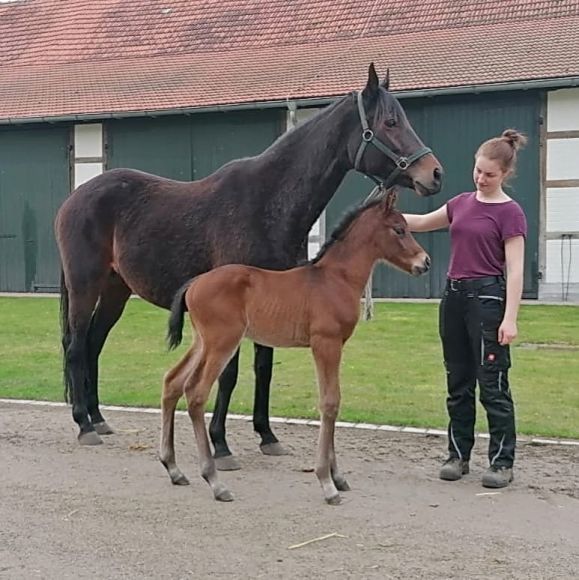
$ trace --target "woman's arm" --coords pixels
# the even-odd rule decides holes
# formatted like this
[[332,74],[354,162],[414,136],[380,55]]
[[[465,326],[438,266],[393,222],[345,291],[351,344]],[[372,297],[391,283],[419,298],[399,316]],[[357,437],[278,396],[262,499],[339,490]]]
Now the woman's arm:
[[525,240],[523,236],[516,236],[505,240],[505,255],[507,282],[506,295],[506,305],[504,317],[498,331],[498,342],[503,345],[510,344],[517,336],[517,318],[522,295],[524,274],[524,258]]
[[415,214],[403,214],[408,224],[410,231],[415,232],[426,232],[445,228],[449,226],[446,204],[434,211],[423,215]]

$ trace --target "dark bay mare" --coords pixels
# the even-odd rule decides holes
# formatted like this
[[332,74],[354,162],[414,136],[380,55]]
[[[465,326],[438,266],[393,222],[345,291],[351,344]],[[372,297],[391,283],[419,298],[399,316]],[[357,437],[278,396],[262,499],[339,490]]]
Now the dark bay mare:
[[[82,444],[98,444],[102,441],[99,435],[113,432],[99,411],[98,384],[98,358],[109,332],[120,317],[131,292],[154,304],[168,309],[176,292],[186,281],[223,264],[238,263],[279,270],[295,266],[303,250],[309,231],[349,170],[355,169],[378,180],[385,180],[414,189],[419,195],[432,195],[441,189],[442,168],[437,160],[416,135],[397,100],[387,90],[387,82],[381,85],[371,64],[365,90],[350,93],[283,136],[258,156],[232,161],[204,179],[191,182],[176,181],[128,169],[109,170],[78,187],[62,205],[56,217],[55,230],[62,263],[61,294],[65,387]],[[284,453],[269,425],[269,394],[273,354],[272,348],[255,343],[255,376],[254,427],[261,438],[261,450],[268,455]],[[225,439],[225,419],[238,371],[237,352],[221,377],[213,419],[209,427],[216,455],[224,469],[237,467]]]
[[226,265],[212,270],[187,283],[177,294],[171,309],[168,338],[171,348],[181,343],[184,310],[188,311],[196,333],[193,345],[164,379],[162,401],[162,430],[159,456],[173,483],[181,485],[190,483],[176,465],[174,446],[174,414],[178,400],[185,395],[197,442],[202,477],[208,482],[217,500],[230,502],[233,498],[227,487],[219,480],[204,421],[205,406],[212,386],[238,348],[244,335],[259,344],[274,347],[311,347],[318,376],[321,423],[315,472],[321,484],[326,502],[333,505],[340,503],[339,491],[349,491],[349,485],[338,468],[334,446],[334,430],[340,404],[339,369],[343,346],[350,337],[359,319],[361,297],[374,264],[380,259],[414,276],[425,273],[430,267],[430,258],[409,232],[405,219],[393,207],[395,192],[389,191],[387,195],[362,205],[347,216],[315,259],[307,265],[279,272],[241,265]]

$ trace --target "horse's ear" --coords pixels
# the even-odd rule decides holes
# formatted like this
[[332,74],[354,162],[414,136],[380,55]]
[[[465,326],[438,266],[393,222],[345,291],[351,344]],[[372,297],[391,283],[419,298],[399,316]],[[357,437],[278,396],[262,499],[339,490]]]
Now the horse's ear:
[[387,68],[386,76],[385,77],[381,84],[381,85],[384,89],[389,90],[390,77],[389,68]]
[[379,80],[375,68],[373,61],[369,66],[368,75],[368,79],[367,84],[363,91],[362,95],[369,98],[373,97],[377,94],[379,87]]

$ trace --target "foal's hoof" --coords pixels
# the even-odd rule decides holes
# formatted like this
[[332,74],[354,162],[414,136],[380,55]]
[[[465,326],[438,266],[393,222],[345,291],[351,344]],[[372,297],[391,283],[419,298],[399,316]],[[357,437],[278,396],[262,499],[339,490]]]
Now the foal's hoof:
[[94,427],[96,432],[100,435],[105,435],[114,434],[114,432],[112,428],[108,425],[106,421],[102,421],[102,422],[93,424]]
[[333,506],[340,505],[342,500],[339,494],[334,495],[328,498],[325,498],[326,503]]
[[93,446],[98,445],[103,443],[102,439],[96,431],[92,431],[88,432],[79,434],[78,439],[81,445]]
[[229,455],[221,457],[214,458],[216,469],[219,471],[231,471],[240,470],[241,466],[237,460],[233,455]]
[[278,442],[273,442],[275,443],[261,444],[260,447],[261,451],[264,455],[275,456],[279,456],[288,455],[289,451],[285,448]]
[[334,483],[337,489],[344,492],[351,491],[351,487],[350,486],[345,478],[336,478],[338,479],[334,479]]

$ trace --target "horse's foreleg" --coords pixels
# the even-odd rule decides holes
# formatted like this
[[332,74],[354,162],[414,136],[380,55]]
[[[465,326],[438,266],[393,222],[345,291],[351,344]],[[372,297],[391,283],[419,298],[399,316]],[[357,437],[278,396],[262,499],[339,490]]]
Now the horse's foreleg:
[[193,353],[196,347],[191,347],[184,356],[174,368],[167,372],[164,378],[163,389],[161,404],[162,425],[159,455],[159,459],[167,471],[173,484],[178,485],[188,485],[189,481],[177,466],[175,458],[174,441],[174,423],[175,409],[179,399],[183,395],[185,382],[192,371],[192,363]]
[[219,386],[212,417],[209,428],[209,432],[214,449],[214,456],[216,461],[217,469],[224,471],[237,470],[241,467],[231,452],[226,441],[226,419],[231,397],[237,381],[239,357],[239,348],[229,362],[219,378]]
[[277,438],[271,430],[269,418],[269,401],[273,362],[273,348],[267,347],[256,344],[254,346],[254,360],[255,388],[253,421],[254,429],[261,437],[260,449],[264,454],[277,456],[288,454],[287,450],[280,444]]
[[114,432],[102,415],[99,408],[98,385],[98,363],[100,354],[110,331],[119,319],[130,296],[131,291],[121,278],[113,272],[108,279],[105,287],[101,293],[99,301],[91,322],[88,337],[88,379],[86,385],[86,391],[88,412],[96,431],[101,435],[110,434]]
[[204,350],[197,361],[193,363],[194,367],[190,377],[186,380],[185,391],[189,414],[192,421],[197,444],[202,476],[212,489],[215,499],[219,501],[232,501],[233,497],[230,491],[219,479],[215,460],[212,454],[204,417],[205,407],[212,385],[216,380],[231,354],[223,349],[207,352],[208,348],[206,344]]
[[321,419],[318,447],[318,456],[315,471],[322,487],[325,499],[328,504],[335,505],[339,504],[341,500],[338,490],[350,489],[346,480],[337,470],[337,461],[335,456],[334,441],[335,422],[338,415],[340,403],[339,369],[342,347],[341,341],[315,340],[312,345],[319,385],[319,403]]

